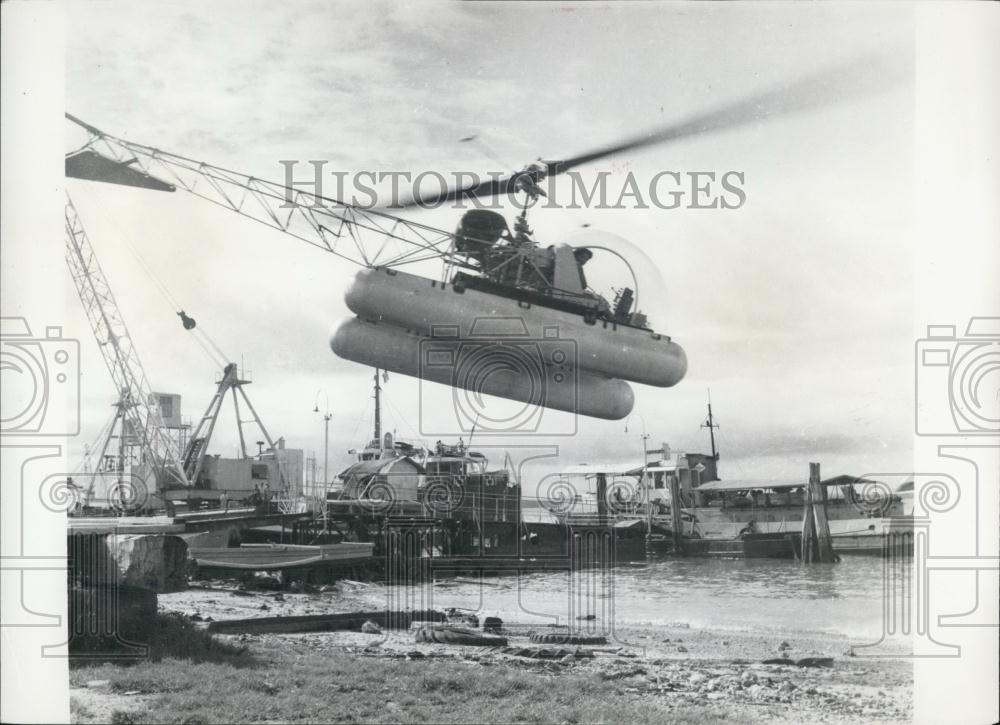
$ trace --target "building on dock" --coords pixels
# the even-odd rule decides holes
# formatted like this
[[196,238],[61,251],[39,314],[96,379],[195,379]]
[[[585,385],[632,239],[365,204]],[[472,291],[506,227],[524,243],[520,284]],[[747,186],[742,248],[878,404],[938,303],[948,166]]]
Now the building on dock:
[[191,496],[209,500],[218,500],[223,494],[230,500],[243,500],[262,490],[277,493],[287,486],[288,495],[293,497],[301,494],[304,468],[304,450],[286,448],[282,437],[276,441],[276,450],[262,450],[258,455],[246,458],[226,457],[219,454],[205,455],[203,466],[190,492]]

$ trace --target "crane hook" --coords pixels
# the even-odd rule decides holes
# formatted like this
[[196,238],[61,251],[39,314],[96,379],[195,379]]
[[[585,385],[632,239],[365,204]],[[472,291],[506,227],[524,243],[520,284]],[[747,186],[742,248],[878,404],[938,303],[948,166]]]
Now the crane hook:
[[176,314],[181,318],[184,329],[189,330],[196,328],[196,320],[190,317],[182,310]]

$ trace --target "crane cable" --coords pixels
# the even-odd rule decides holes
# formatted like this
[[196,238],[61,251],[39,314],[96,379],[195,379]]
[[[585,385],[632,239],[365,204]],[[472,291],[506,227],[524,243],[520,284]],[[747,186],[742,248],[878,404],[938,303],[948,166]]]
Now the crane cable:
[[[226,354],[204,329],[196,326],[194,320],[186,315],[183,309],[162,280],[146,262],[129,236],[118,222],[116,218],[104,209],[102,205],[94,203],[90,206],[98,211],[105,220],[117,231],[119,239],[123,242],[139,266],[163,297],[171,308],[184,322],[185,329],[191,330],[196,341],[213,365],[221,368],[226,366],[230,360]],[[190,328],[187,321],[191,323]]]
[[[367,409],[360,411],[355,422],[355,426],[350,438],[351,441],[357,440],[358,429],[361,427],[363,421],[367,426],[369,419],[367,416]],[[366,437],[365,444],[368,442]],[[363,443],[362,447],[364,447]]]
[[94,471],[86,471],[85,466],[90,459],[90,456],[101,442],[109,435],[117,417],[117,412],[113,412],[90,443],[84,445],[85,453],[71,472],[72,475],[84,473],[90,473],[97,474],[103,461],[98,461]]
[[[740,463],[740,458],[734,458],[732,459],[727,459],[728,463],[735,466],[738,470],[740,477],[745,479],[747,475],[744,468]],[[723,444],[730,450],[732,450],[728,436],[724,436],[720,427],[717,431],[716,436],[721,448]],[[715,475],[719,475],[717,471]]]
[[404,416],[399,411],[383,388],[382,399],[388,406],[394,414],[393,419],[396,423],[402,422],[405,427],[413,434],[415,441],[420,441],[420,436]]

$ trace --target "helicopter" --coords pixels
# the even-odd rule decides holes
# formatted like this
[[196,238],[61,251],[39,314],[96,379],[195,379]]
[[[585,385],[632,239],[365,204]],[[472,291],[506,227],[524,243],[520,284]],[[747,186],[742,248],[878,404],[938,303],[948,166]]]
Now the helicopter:
[[[631,138],[560,161],[535,161],[514,174],[423,198],[420,205],[504,194],[523,194],[526,202],[511,229],[503,215],[487,209],[466,210],[453,233],[377,209],[368,209],[112,136],[70,115],[66,116],[89,134],[88,142],[66,157],[66,176],[167,191],[179,188],[300,239],[361,266],[344,299],[354,316],[340,324],[329,339],[331,350],[346,360],[471,391],[591,417],[620,420],[630,414],[635,398],[629,382],[662,387],[675,386],[686,375],[687,361],[684,349],[668,336],[655,332],[635,303],[637,288],[622,287],[611,301],[587,287],[585,268],[594,256],[594,246],[544,245],[535,239],[527,221],[528,201],[542,194],[541,180],[608,157],[815,108],[884,89],[900,77],[900,70],[874,70],[888,59],[863,58],[770,91],[754,95]],[[445,262],[441,280],[402,272],[400,266],[432,259]]]
[[454,234],[453,274],[444,283],[389,268],[361,269],[344,297],[348,308],[357,316],[342,323],[331,337],[331,348],[339,357],[460,388],[590,417],[621,419],[630,413],[635,401],[628,381],[668,388],[682,380],[687,368],[686,354],[677,343],[649,328],[646,316],[634,308],[635,289],[623,286],[611,302],[588,287],[584,266],[595,256],[592,248],[564,244],[543,246],[535,240],[526,220],[526,205],[510,230],[504,215],[483,208],[465,211]]

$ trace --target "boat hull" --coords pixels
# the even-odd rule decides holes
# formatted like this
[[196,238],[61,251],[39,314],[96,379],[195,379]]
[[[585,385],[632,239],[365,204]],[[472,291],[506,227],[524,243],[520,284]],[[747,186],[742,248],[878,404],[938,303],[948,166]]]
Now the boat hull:
[[[856,554],[881,555],[888,546],[896,546],[906,534],[912,534],[913,528],[912,516],[903,515],[867,518],[848,511],[846,506],[830,506],[828,510],[828,521],[833,549],[840,554]],[[754,532],[767,535],[798,534],[802,527],[802,508],[781,507],[754,511],[721,513],[717,510],[702,508],[687,509],[698,519],[698,531],[703,538],[714,540],[736,540],[752,521]],[[906,548],[912,548],[912,544],[906,544]]]

